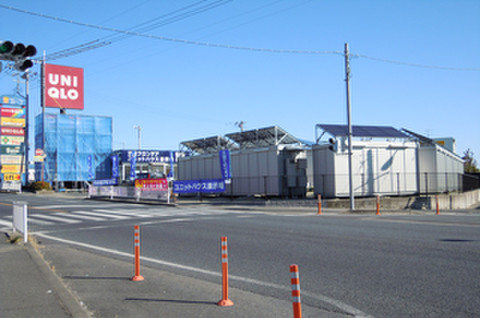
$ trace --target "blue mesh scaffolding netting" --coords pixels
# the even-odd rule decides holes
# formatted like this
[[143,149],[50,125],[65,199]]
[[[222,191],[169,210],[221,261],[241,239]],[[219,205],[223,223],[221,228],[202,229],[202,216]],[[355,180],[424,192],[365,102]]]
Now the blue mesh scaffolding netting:
[[[112,151],[112,118],[103,116],[76,115],[64,114],[55,114],[45,113],[45,131],[43,127],[43,114],[37,115],[35,119],[35,148],[44,150],[46,156],[44,162],[45,166],[43,180],[48,182],[57,181],[87,181],[95,179],[102,179],[110,177],[111,168],[110,155]],[[42,172],[41,163],[36,163],[36,180],[42,180]]]

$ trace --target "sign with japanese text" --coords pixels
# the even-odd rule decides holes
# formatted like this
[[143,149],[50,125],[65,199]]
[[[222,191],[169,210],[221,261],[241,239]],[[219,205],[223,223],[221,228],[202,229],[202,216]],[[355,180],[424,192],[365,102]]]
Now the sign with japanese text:
[[21,179],[21,178],[20,174],[4,174],[3,176],[3,180],[6,181],[20,181]]
[[135,156],[135,163],[170,163],[175,162],[176,158],[176,153],[172,151],[166,151],[144,150],[140,150],[136,151],[122,151],[121,155],[123,162],[131,161],[133,156]]
[[45,93],[45,107],[84,110],[84,73],[82,68],[71,67],[51,64],[45,64]]
[[136,175],[135,168],[136,170],[136,153],[137,152],[133,151],[131,156],[130,159],[130,179],[135,179]]
[[231,170],[230,155],[230,151],[227,149],[223,150],[220,150],[219,152],[220,166],[223,179],[231,179]]
[[25,132],[26,131],[22,128],[16,127],[0,127],[0,135],[4,135],[19,136],[24,136]]
[[142,191],[168,191],[168,182],[166,178],[158,178],[154,179],[136,179],[135,182],[135,187],[138,188],[142,189]]
[[4,145],[0,146],[0,154],[5,155],[15,155],[22,154],[23,152],[21,147],[19,146],[2,146]]
[[218,193],[225,192],[225,181],[221,179],[211,179],[207,180],[189,180],[173,181],[173,192],[176,193]]
[[21,164],[22,162],[23,156],[13,155],[0,155],[0,162],[2,165],[5,164]]
[[118,178],[119,176],[119,159],[117,155],[113,155],[111,156],[112,172],[112,178]]
[[[1,173],[7,173],[16,174],[21,173],[22,167],[21,165],[3,165],[2,163],[1,169]],[[25,171],[22,171],[23,172]]]
[[1,117],[0,120],[0,124],[1,126],[16,127],[25,127],[25,119],[23,118],[17,118],[5,117]]
[[104,186],[110,186],[117,185],[117,180],[115,179],[104,179],[102,180],[93,180],[93,185],[97,187]]
[[1,145],[22,145],[24,141],[24,137],[14,136],[1,136],[0,141]]
[[21,106],[25,105],[25,99],[22,97],[16,96],[2,95],[0,99],[0,103],[4,105],[12,105]]
[[2,117],[23,118],[25,118],[25,108],[10,108],[2,107],[0,111],[1,118]]

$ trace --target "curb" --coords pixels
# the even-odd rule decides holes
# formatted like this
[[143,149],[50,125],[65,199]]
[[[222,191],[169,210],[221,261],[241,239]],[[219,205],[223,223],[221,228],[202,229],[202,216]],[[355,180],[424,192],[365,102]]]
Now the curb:
[[[53,272],[49,265],[46,261],[41,255],[36,246],[36,243],[32,244],[25,245],[27,251],[34,262],[42,274],[49,285],[55,292],[58,296],[62,304],[67,311],[75,318],[91,318],[93,317],[84,306],[83,307],[78,298],[72,294],[72,293],[64,284],[60,277]],[[32,240],[30,237],[30,242]]]

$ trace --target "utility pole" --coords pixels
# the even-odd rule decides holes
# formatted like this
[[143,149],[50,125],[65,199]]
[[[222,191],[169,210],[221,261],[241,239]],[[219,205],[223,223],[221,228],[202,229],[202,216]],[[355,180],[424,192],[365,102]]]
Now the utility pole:
[[[46,122],[45,115],[45,105],[46,101],[45,90],[45,71],[46,55],[46,51],[44,51],[43,54],[43,58],[40,66],[41,78],[41,87],[40,91],[41,95],[42,117],[42,149],[45,155],[47,152],[45,142],[46,144],[46,139],[45,135],[46,131],[45,126]],[[45,157],[42,162],[41,181],[44,181],[45,177]]]
[[350,210],[355,210],[354,195],[353,183],[352,168],[352,157],[353,153],[352,138],[351,110],[350,103],[350,85],[349,81],[350,77],[350,65],[349,50],[348,43],[345,43],[345,65],[346,79],[345,77],[346,85],[347,116],[348,130],[347,136],[348,138],[348,158],[349,180],[349,184],[350,206]]
[[138,150],[142,149],[141,148],[141,126],[137,125],[134,125],[133,128],[136,129],[137,129],[138,133],[137,131],[138,137]]

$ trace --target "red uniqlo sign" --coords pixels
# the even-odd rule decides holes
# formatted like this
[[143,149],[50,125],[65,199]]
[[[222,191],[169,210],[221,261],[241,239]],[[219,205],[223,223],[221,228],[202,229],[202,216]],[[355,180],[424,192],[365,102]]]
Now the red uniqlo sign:
[[81,68],[70,67],[50,64],[45,64],[45,106],[50,107],[83,110],[84,108],[84,94],[83,69]]

